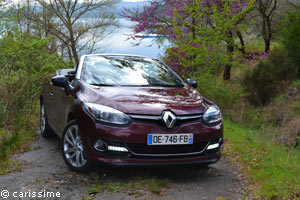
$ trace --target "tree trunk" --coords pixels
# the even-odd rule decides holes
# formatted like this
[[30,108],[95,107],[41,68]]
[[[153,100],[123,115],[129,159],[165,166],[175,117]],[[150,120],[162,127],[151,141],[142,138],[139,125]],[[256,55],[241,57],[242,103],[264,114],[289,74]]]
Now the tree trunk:
[[265,44],[265,52],[269,52],[270,48],[270,45],[272,36],[271,21],[269,17],[266,19],[267,30],[268,30],[266,37]]
[[270,40],[271,39],[267,38],[265,40],[265,52],[268,53],[270,49]]
[[231,69],[232,65],[231,63],[233,60],[234,44],[233,36],[232,31],[228,31],[228,35],[227,48],[227,53],[229,57],[229,61],[228,64],[225,65],[225,67],[223,75],[223,79],[225,80],[229,80],[231,77]]
[[238,49],[242,52],[242,54],[246,54],[245,47],[245,43],[242,35],[240,31],[238,31],[236,32],[241,44],[241,48]]
[[266,53],[269,52],[270,48],[271,41],[272,35],[271,22],[269,17],[265,16],[263,18],[262,33],[265,45],[265,51]]
[[80,64],[79,63],[79,58],[77,53],[76,44],[74,40],[72,41],[71,39],[71,48],[72,52],[75,62],[76,65]]
[[231,74],[231,64],[226,64],[225,67],[223,75],[223,79],[226,80],[230,80]]
[[72,54],[76,65],[80,64],[79,63],[79,59],[76,46],[76,42],[75,40],[71,23],[70,23],[68,28],[69,30],[70,38],[70,42]]

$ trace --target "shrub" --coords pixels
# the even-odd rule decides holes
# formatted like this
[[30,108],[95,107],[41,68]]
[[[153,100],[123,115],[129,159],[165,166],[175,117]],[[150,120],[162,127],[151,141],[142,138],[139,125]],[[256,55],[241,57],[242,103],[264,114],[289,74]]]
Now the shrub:
[[5,118],[6,108],[5,110],[5,105],[1,99],[0,100],[0,127],[1,127],[4,120],[3,119]]
[[[50,73],[54,73],[56,69],[65,66],[61,58],[54,53],[50,54],[46,48],[49,46],[50,38],[41,39],[30,35],[15,34],[17,35],[9,35],[3,36],[0,40],[0,80],[2,84],[0,87],[0,116],[2,116],[5,111],[6,118],[2,119],[6,124],[14,124],[14,121],[22,115],[31,115],[36,109],[38,98],[44,77]],[[6,107],[1,106],[2,104]]]
[[282,38],[282,42],[288,53],[289,57],[291,57],[293,61],[298,67],[298,77],[300,77],[300,11],[296,11],[288,13],[286,18],[283,22]]
[[17,33],[14,35],[10,34],[4,35],[0,38],[0,121],[0,174],[6,173],[13,169],[13,165],[6,161],[10,155],[19,151],[27,149],[28,143],[33,137],[38,124],[39,98],[40,90],[45,77],[50,73],[54,73],[57,68],[66,67],[62,59],[55,53],[49,53],[48,49],[50,38],[41,39],[28,34],[24,34],[22,35]]
[[274,49],[266,60],[260,61],[256,67],[252,70],[248,70],[245,74],[241,83],[245,90],[248,94],[248,99],[252,104],[257,105],[264,105],[270,102],[270,100],[276,96],[280,90],[282,88],[286,85],[284,84],[296,78],[297,68],[288,56],[288,53],[282,48],[280,49]]
[[243,92],[236,84],[228,83],[225,84],[223,81],[219,79],[214,75],[210,73],[206,73],[194,79],[196,79],[198,83],[198,91],[204,96],[218,105],[222,110],[226,111],[233,108],[234,106],[238,104],[238,103],[245,94]]

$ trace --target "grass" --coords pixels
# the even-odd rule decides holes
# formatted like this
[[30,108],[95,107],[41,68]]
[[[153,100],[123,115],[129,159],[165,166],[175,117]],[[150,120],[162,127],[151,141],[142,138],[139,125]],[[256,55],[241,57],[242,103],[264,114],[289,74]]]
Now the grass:
[[0,175],[10,173],[14,171],[20,171],[21,169],[20,164],[16,161],[10,159],[12,154],[14,154],[31,150],[30,144],[34,140],[36,127],[37,127],[38,119],[37,115],[25,115],[14,121],[14,127],[9,130],[4,129],[0,129]]
[[[265,50],[265,46],[264,41],[262,37],[255,37],[251,36],[253,37],[247,37],[243,38],[245,39],[246,46],[245,44],[246,48],[246,52],[253,50],[255,51],[259,50],[257,51],[263,51]],[[276,41],[272,41],[274,42],[271,42],[271,49],[273,49],[281,45],[280,44],[280,43]]]
[[16,153],[22,152],[30,150],[29,143],[33,140],[34,136],[31,134],[26,134],[14,133],[10,136],[2,136],[0,143],[0,175],[6,174],[15,171],[19,171],[22,169],[17,161],[10,160],[10,156]]
[[163,179],[152,177],[137,177],[133,179],[126,183],[116,182],[112,182],[111,180],[107,181],[106,182],[101,184],[97,183],[91,188],[87,192],[89,196],[88,197],[84,197],[85,200],[92,199],[98,193],[106,191],[112,194],[114,193],[121,192],[132,191],[131,195],[138,197],[142,195],[142,191],[144,191],[148,193],[158,195],[162,193],[168,186],[170,182],[171,181],[167,179]]
[[295,109],[298,115],[300,115],[300,100],[296,102],[295,105]]
[[225,136],[228,141],[229,149],[227,153],[242,163],[244,171],[253,185],[254,197],[262,199],[300,199],[300,162],[299,151],[290,149],[277,143],[272,135],[274,133],[266,133],[262,131],[253,129],[233,123],[229,121],[225,121]]

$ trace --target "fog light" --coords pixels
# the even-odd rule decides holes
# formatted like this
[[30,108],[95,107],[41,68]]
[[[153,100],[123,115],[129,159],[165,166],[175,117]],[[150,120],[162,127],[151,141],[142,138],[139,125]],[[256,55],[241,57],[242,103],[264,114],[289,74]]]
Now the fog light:
[[101,140],[97,140],[94,144],[94,148],[99,151],[107,151],[107,144]]
[[219,148],[220,144],[219,146],[219,143],[214,143],[216,144],[212,144],[207,147],[207,151],[208,150]]
[[128,152],[127,148],[123,147],[113,146],[108,146],[108,150],[112,151],[127,152]]

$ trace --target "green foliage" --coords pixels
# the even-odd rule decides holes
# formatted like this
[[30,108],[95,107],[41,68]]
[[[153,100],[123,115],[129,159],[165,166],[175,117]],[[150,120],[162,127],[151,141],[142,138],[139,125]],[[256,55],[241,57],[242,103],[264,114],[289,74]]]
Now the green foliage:
[[[224,0],[217,3],[208,3],[205,1],[197,0],[190,4],[184,8],[185,13],[189,13],[193,20],[180,15],[180,13],[175,10],[176,17],[173,20],[173,26],[176,36],[174,40],[175,48],[169,49],[168,54],[175,57],[180,66],[184,66],[184,71],[189,71],[191,75],[196,76],[195,75],[209,72],[217,74],[224,65],[233,65],[232,52],[228,52],[228,47],[232,47],[237,46],[236,41],[236,36],[235,31],[241,31],[247,28],[245,25],[240,23],[242,20],[244,15],[251,9],[253,1],[248,1],[247,6],[243,9],[238,10],[232,8],[233,0]],[[188,26],[191,30],[187,31]]]
[[294,105],[296,113],[299,115],[300,115],[300,100],[294,103],[296,104]]
[[228,150],[230,154],[238,154],[237,159],[243,163],[246,167],[244,168],[254,188],[254,197],[260,199],[297,199],[300,194],[300,181],[299,177],[300,169],[300,161],[299,152],[296,150],[291,150],[275,142],[274,134],[268,134],[258,130],[254,130],[225,120],[225,136],[229,142],[230,147]]
[[27,35],[22,35],[18,34],[9,34],[3,37],[0,41],[0,62],[1,66],[0,70],[4,72],[5,74],[10,75],[9,73],[12,71],[17,71],[21,70],[25,71],[30,74],[43,74],[51,72],[63,65],[64,65],[59,57],[55,54],[50,54],[47,49],[51,38],[47,38],[41,39],[33,36]]
[[283,22],[282,38],[282,42],[288,53],[289,57],[291,57],[293,61],[298,67],[298,77],[300,77],[300,22],[299,24],[300,18],[300,12],[298,9],[297,11],[291,12],[288,13],[286,18]]
[[[10,130],[7,130],[3,129],[3,133],[5,133],[0,135],[0,175],[8,173],[13,171],[20,170],[17,161],[10,161],[9,158],[10,155],[20,152],[28,151],[30,149],[28,144],[32,140],[34,136],[34,132],[29,132],[30,130],[28,126],[30,126],[31,121],[27,119],[25,119],[21,117],[22,119],[15,120],[15,122],[14,127],[10,128]],[[28,116],[23,116],[26,117]]]
[[278,91],[277,81],[275,76],[274,75],[271,71],[274,65],[272,63],[268,62],[261,61],[256,68],[252,71],[249,70],[245,75],[242,83],[245,88],[245,89],[249,94],[248,98],[251,103],[255,105],[263,105],[268,104],[272,97],[273,98],[277,95]]
[[195,78],[197,80],[198,84],[198,89],[199,93],[215,103],[223,110],[227,112],[230,109],[234,108],[234,106],[238,104],[245,95],[241,87],[240,87],[236,84],[229,83],[225,83],[214,75],[210,73],[207,73]]
[[9,35],[4,37],[0,41],[0,70],[1,72],[0,79],[3,83],[0,87],[0,99],[5,106],[5,110],[8,112],[6,117],[10,118],[15,115],[25,114],[36,108],[32,105],[37,102],[40,89],[44,80],[45,75],[52,73],[57,69],[66,66],[56,54],[50,54],[47,50],[49,39],[41,39],[33,37],[29,35]]
[[20,140],[20,138],[18,134],[14,133],[10,138],[4,137],[2,138],[0,148],[0,159],[1,161],[6,160],[8,155],[8,151],[10,151],[17,145]]
[[200,94],[217,104],[221,108],[223,117],[231,120],[237,123],[243,124],[249,126],[253,128],[261,128],[263,124],[263,117],[261,114],[261,110],[250,105],[244,100],[248,93],[245,93],[238,80],[234,82],[225,82],[209,73],[194,79],[198,81],[198,90]]
[[270,102],[272,98],[276,97],[281,88],[285,86],[284,83],[291,80],[295,79],[297,68],[293,63],[289,57],[284,49],[274,49],[270,54],[268,59],[259,62],[256,68],[247,71],[243,77],[242,84],[245,90],[249,94],[248,98],[251,103],[255,105],[265,105]]
[[167,187],[169,185],[169,181],[170,180],[166,179],[149,178],[145,180],[144,183],[148,188],[150,192],[158,195],[161,193],[163,189]]
[[0,127],[1,127],[3,122],[4,122],[6,112],[5,105],[4,106],[3,100],[0,99]]
[[[3,129],[5,134],[0,135],[0,164],[2,169],[9,169],[10,164],[7,160],[10,154],[20,151],[26,150],[26,144],[28,140],[32,139],[37,127],[38,117],[38,99],[44,78],[50,73],[54,73],[57,68],[63,68],[65,65],[61,58],[60,58],[55,54],[50,54],[48,51],[49,38],[42,39],[27,35],[21,35],[17,33],[4,36],[0,39],[0,80],[2,84],[0,86],[0,130]],[[6,170],[2,170],[1,174]]]

